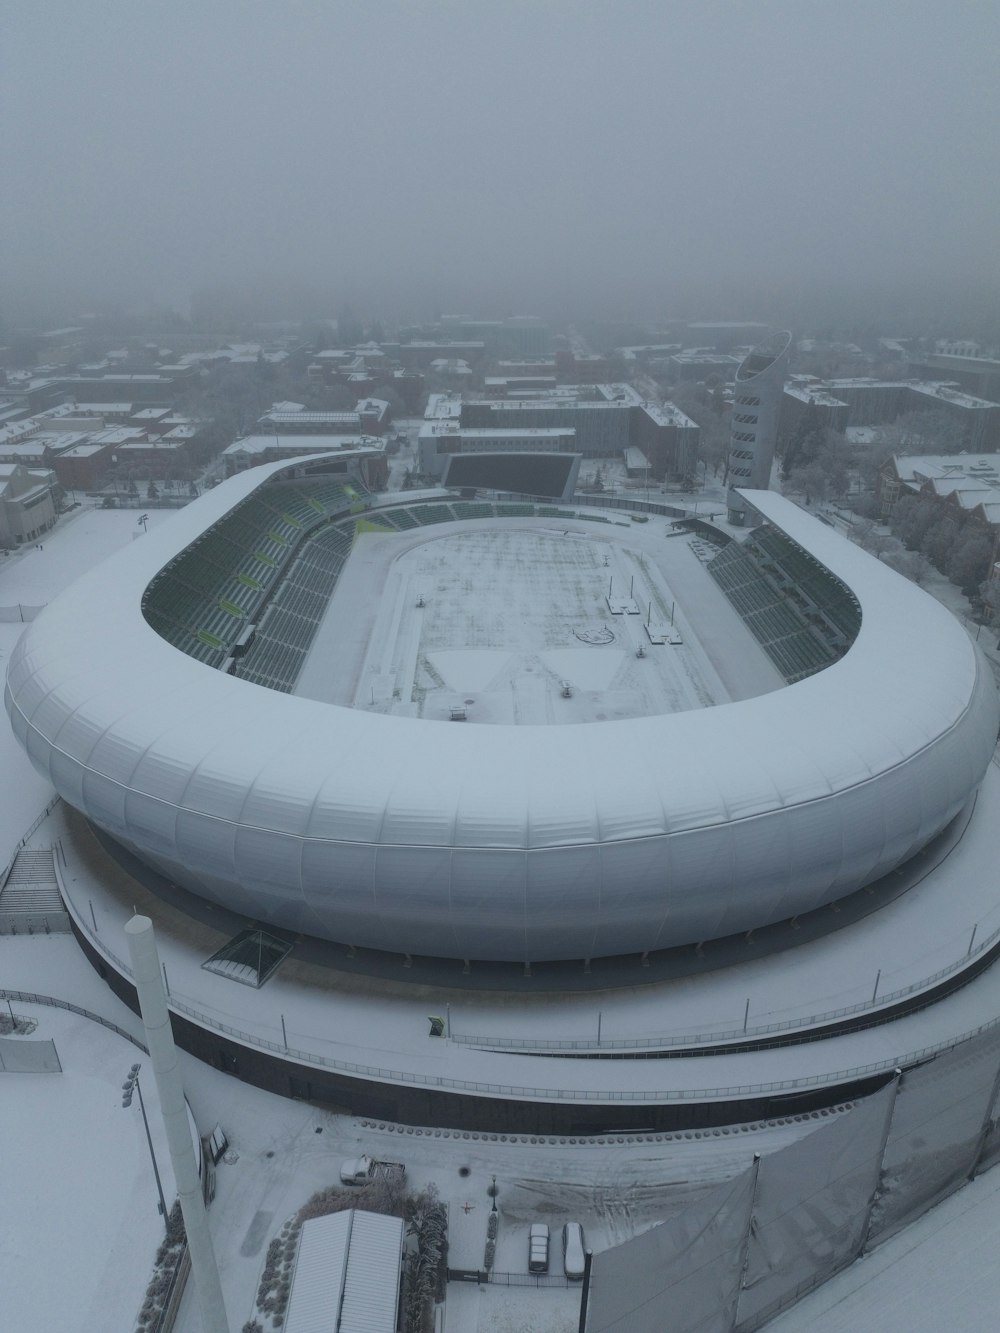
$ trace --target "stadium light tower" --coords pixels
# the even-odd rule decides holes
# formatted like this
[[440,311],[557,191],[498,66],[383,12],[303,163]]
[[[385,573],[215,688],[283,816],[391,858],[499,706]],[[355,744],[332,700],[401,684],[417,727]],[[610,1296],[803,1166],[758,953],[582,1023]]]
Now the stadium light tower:
[[137,1092],[155,1179],[159,1197],[158,1209],[164,1219],[165,1228],[169,1229],[168,1223],[169,1217],[152,1142],[149,1124],[139,1081],[140,1063],[135,1063],[131,1067],[127,1078],[122,1086],[122,1107],[126,1109],[131,1106],[133,1091]]

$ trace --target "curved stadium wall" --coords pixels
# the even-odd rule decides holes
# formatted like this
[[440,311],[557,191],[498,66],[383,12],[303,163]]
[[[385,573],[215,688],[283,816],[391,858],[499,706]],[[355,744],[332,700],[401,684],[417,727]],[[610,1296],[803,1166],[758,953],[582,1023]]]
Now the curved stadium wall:
[[[197,895],[290,930],[380,950],[475,959],[536,961],[642,952],[734,934],[812,910],[872,882],[921,849],[963,807],[987,768],[997,730],[997,703],[991,676],[954,617],[918,589],[773,494],[752,491],[746,500],[852,591],[862,610],[858,636],[838,663],[784,690],[707,710],[592,725],[553,727],[455,726],[370,714],[283,694],[215,669],[228,647],[221,635],[194,636],[193,657],[158,633],[151,589],[184,561],[192,577],[200,560],[280,558],[237,541],[251,508],[268,504],[295,472],[287,463],[256,469],[219,487],[73,586],[26,629],[11,660],[4,697],[13,728],[34,763],[69,803],[143,860]],[[308,501],[318,479],[296,483],[304,506],[323,524],[336,514]],[[263,588],[269,566],[260,559],[247,579]],[[355,493],[341,511],[361,507]]]

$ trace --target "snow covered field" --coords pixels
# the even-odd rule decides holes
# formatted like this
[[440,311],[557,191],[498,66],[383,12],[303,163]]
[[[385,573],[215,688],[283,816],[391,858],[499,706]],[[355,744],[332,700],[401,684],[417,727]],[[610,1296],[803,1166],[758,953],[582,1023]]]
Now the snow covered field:
[[[448,721],[454,707],[465,707],[469,723],[548,724],[608,721],[703,708],[779,688],[783,681],[706,571],[687,536],[676,537],[666,519],[633,528],[619,517],[609,525],[572,520],[557,529],[551,519],[460,522],[388,536],[366,532],[357,538],[296,687],[298,695],[367,710]],[[645,625],[674,632],[675,643],[651,644]],[[608,600],[633,605],[635,613],[614,613]]]

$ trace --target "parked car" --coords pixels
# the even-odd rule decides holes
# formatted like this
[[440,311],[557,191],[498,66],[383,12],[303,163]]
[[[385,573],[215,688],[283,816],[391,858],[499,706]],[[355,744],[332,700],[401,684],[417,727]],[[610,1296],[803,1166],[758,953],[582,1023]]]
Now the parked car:
[[546,1223],[531,1224],[529,1235],[529,1273],[547,1273],[549,1265],[549,1228]]
[[563,1245],[564,1267],[565,1276],[570,1279],[578,1280],[583,1278],[585,1267],[585,1246],[583,1228],[578,1222],[568,1222],[563,1227]]

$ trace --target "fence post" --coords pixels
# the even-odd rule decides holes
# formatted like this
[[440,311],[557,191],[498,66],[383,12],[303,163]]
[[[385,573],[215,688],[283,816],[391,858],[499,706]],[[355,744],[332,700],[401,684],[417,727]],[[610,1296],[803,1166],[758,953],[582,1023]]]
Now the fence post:
[[750,1259],[750,1245],[757,1194],[761,1157],[761,1153],[754,1153],[752,1168],[753,1174],[745,1233],[741,1243],[739,1261],[739,1282],[736,1301],[734,1305],[733,1318],[730,1329],[735,1330],[739,1324],[739,1311],[740,1297],[744,1287]]
[[902,1076],[902,1068],[896,1067],[893,1076],[893,1090],[886,1113],[878,1154],[878,1163],[874,1186],[867,1207],[861,1239],[854,1258],[858,1258],[865,1253],[870,1235],[874,1210],[880,1195],[880,1189],[884,1166],[884,1156],[887,1145]]
[[578,1328],[578,1333],[586,1333],[587,1312],[589,1299],[593,1253],[590,1249],[586,1249],[584,1259],[584,1270]]

